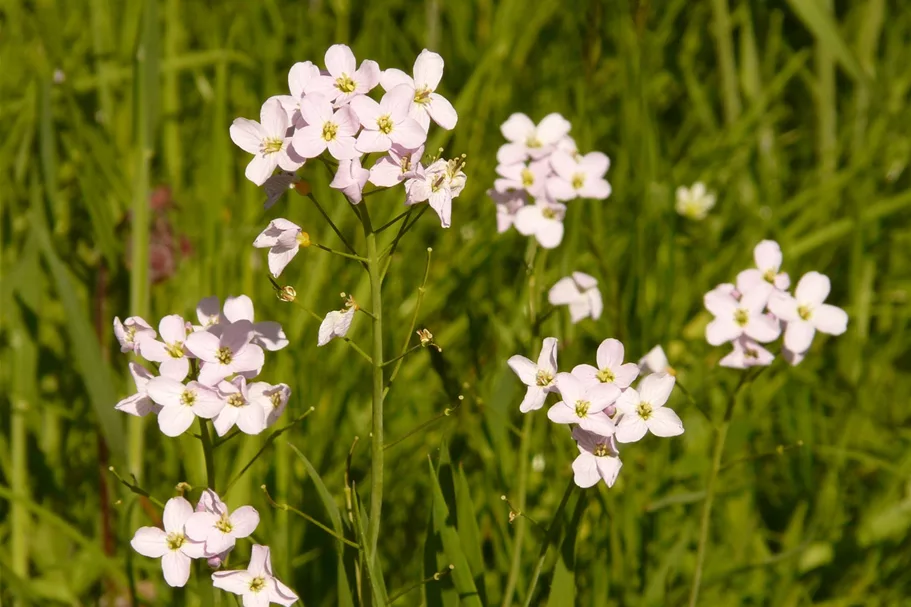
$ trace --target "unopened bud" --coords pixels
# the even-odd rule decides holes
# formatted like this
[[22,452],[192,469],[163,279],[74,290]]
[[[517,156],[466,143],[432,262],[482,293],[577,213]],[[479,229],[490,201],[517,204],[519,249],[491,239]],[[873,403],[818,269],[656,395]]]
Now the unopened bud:
[[308,196],[311,192],[311,187],[308,181],[300,180],[294,184],[294,188],[300,196]]
[[288,302],[294,302],[297,296],[296,291],[293,286],[287,285],[282,287],[277,292],[277,296],[281,301]]

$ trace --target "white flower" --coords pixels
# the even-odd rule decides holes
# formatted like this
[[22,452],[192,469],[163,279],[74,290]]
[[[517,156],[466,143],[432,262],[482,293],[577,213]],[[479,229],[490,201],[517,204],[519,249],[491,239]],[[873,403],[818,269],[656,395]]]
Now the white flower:
[[427,133],[414,118],[408,116],[415,90],[403,84],[388,91],[379,103],[366,96],[355,97],[349,104],[355,112],[363,128],[356,141],[356,149],[361,153],[386,152],[395,144],[407,149],[415,149],[425,143]]
[[759,289],[743,294],[739,302],[734,296],[716,288],[704,295],[704,305],[716,318],[706,326],[706,338],[709,344],[715,346],[734,340],[743,335],[760,342],[765,343],[775,340],[780,334],[780,326],[777,320],[763,313],[766,303],[766,294]]
[[832,335],[840,335],[847,330],[848,316],[844,310],[835,306],[823,303],[830,292],[830,279],[826,276],[814,271],[806,274],[798,281],[794,297],[784,292],[774,295],[769,302],[769,308],[774,314],[787,323],[784,338],[784,347],[796,354],[802,354],[809,349],[816,331]]
[[417,58],[413,67],[413,78],[402,71],[394,68],[386,69],[381,75],[380,84],[387,91],[406,84],[413,96],[413,100],[409,114],[413,118],[421,125],[425,132],[429,129],[429,124],[431,119],[444,129],[449,130],[453,129],[457,122],[457,113],[449,101],[435,92],[443,75],[444,61],[440,55],[424,48]]
[[486,194],[496,203],[497,213],[497,229],[498,233],[503,233],[513,226],[515,221],[516,216],[519,210],[528,204],[528,194],[523,190],[517,190],[506,192],[499,192],[494,189],[489,189]]
[[239,375],[228,381],[221,381],[216,388],[224,402],[224,406],[212,422],[219,437],[225,435],[236,424],[241,431],[250,435],[256,435],[264,430],[266,414],[260,405],[251,401],[249,395],[245,378]]
[[272,174],[277,166],[287,171],[296,171],[304,163],[294,160],[289,154],[289,147],[292,139],[286,135],[291,122],[280,101],[272,97],[261,107],[261,123],[244,118],[236,118],[230,128],[230,135],[235,144],[246,152],[254,154],[254,158],[248,163],[245,174],[247,178],[258,186],[262,186]]
[[348,198],[350,203],[357,204],[361,202],[362,198],[363,189],[367,182],[370,175],[370,171],[362,167],[360,158],[356,158],[349,160],[341,160],[335,175],[329,186],[340,191]]
[[122,352],[138,351],[139,347],[139,342],[145,337],[156,338],[156,331],[143,319],[137,316],[132,316],[121,322],[118,316],[114,318],[113,325],[115,336],[120,344]]
[[583,381],[569,373],[558,373],[555,382],[557,390],[563,399],[548,410],[548,418],[555,423],[564,424],[576,424],[583,429],[604,436],[614,435],[615,427],[614,422],[603,412],[607,407],[614,403],[621,394],[621,390],[613,384],[602,383],[586,385]]
[[184,587],[189,577],[191,559],[202,558],[204,554],[204,543],[191,541],[185,534],[185,524],[194,511],[192,506],[184,497],[174,497],[166,503],[163,515],[164,530],[157,527],[142,527],[136,531],[131,541],[131,545],[135,551],[144,556],[152,558],[161,558],[165,581],[172,587]]
[[513,113],[501,126],[502,135],[510,142],[500,147],[497,154],[497,161],[501,164],[511,164],[525,161],[529,157],[536,159],[545,157],[551,154],[559,143],[568,133],[571,127],[570,123],[558,113],[549,114],[536,126],[527,115],[520,113]]
[[557,247],[562,241],[564,230],[563,220],[566,212],[566,205],[550,202],[545,199],[538,199],[535,204],[523,206],[516,211],[514,225],[519,233],[526,236],[534,236],[539,244],[544,248],[549,249]]
[[572,464],[575,484],[582,488],[591,487],[603,480],[608,487],[613,487],[622,465],[616,445],[615,436],[607,437],[587,431],[577,426],[573,428],[572,435],[577,444],[579,454]]
[[298,600],[297,595],[275,577],[272,572],[269,547],[254,544],[252,548],[251,560],[246,570],[222,571],[217,571],[212,574],[213,586],[220,589],[242,596],[244,607],[266,607],[271,603],[276,603],[288,607]]
[[611,195],[611,186],[604,177],[610,165],[609,157],[600,152],[592,152],[583,156],[574,156],[564,151],[556,150],[550,158],[550,164],[556,174],[547,180],[547,190],[554,199],[564,201],[578,198],[605,199]]
[[157,413],[161,410],[161,406],[155,403],[148,395],[146,389],[148,382],[155,377],[144,367],[134,362],[129,362],[129,368],[137,389],[136,393],[122,400],[115,405],[115,409],[136,416],[144,416],[150,413]]
[[192,334],[187,338],[186,346],[202,363],[198,379],[204,385],[213,386],[226,378],[235,374],[251,373],[253,376],[257,375],[264,364],[264,353],[261,347],[252,343],[254,332],[253,325],[249,320],[241,319],[226,326],[219,336],[207,331],[199,331]]
[[540,409],[545,402],[547,394],[556,390],[554,382],[557,372],[557,338],[549,337],[544,339],[536,364],[524,356],[514,355],[508,359],[508,365],[528,388],[520,407],[522,413]]
[[634,363],[623,363],[625,353],[623,344],[619,340],[611,338],[603,341],[598,348],[596,357],[597,367],[586,364],[578,365],[572,369],[572,374],[587,383],[611,383],[622,389],[627,389],[639,374],[639,367]]
[[277,278],[298,252],[302,242],[302,229],[297,225],[284,218],[278,218],[271,221],[265,230],[258,235],[252,245],[257,248],[269,248],[268,263],[270,271]]
[[616,407],[621,416],[618,422],[615,436],[619,443],[637,442],[648,432],[660,437],[672,437],[684,433],[682,422],[675,412],[665,406],[675,383],[675,378],[667,373],[657,373],[646,376],[638,385],[638,390],[630,388],[624,391],[617,400]]
[[411,205],[427,201],[440,218],[442,227],[447,228],[451,226],[451,214],[452,200],[459,195],[465,186],[466,176],[462,170],[464,163],[464,157],[449,160],[439,159],[425,168],[418,165],[415,171],[415,176],[406,181],[406,204]]
[[737,277],[737,290],[741,293],[745,293],[760,289],[765,295],[766,304],[776,289],[784,291],[790,286],[789,274],[779,271],[782,263],[782,253],[777,241],[763,240],[754,249],[754,257],[756,268],[745,270],[739,273]]
[[322,77],[331,79],[332,91],[330,98],[335,101],[336,107],[346,104],[353,99],[366,94],[376,86],[380,78],[380,71],[378,63],[371,60],[364,60],[356,70],[356,59],[349,46],[342,44],[334,44],[326,52],[324,58],[329,77]]
[[277,351],[287,346],[289,342],[280,324],[273,321],[254,322],[254,307],[251,299],[246,295],[226,298],[224,306],[224,316],[229,322],[234,323],[244,320],[253,323],[253,334],[252,343],[271,351]]
[[146,387],[149,397],[162,408],[158,414],[159,427],[166,436],[173,437],[179,436],[189,428],[197,417],[209,419],[217,416],[225,405],[224,401],[213,389],[193,380],[186,385],[172,378],[163,376],[150,379]]
[[159,322],[159,331],[160,341],[145,334],[139,343],[139,354],[147,360],[160,363],[159,371],[161,375],[180,380],[184,379],[189,372],[189,354],[186,349],[184,343],[187,337],[187,324],[181,316],[175,314],[166,316]]
[[389,150],[387,155],[380,158],[369,171],[369,181],[379,187],[391,187],[415,176],[415,169],[419,164],[424,152],[424,146],[422,145],[413,150],[410,150],[394,144]]
[[291,393],[290,387],[283,383],[275,385],[271,385],[265,382],[255,382],[248,385],[248,394],[250,401],[260,405],[263,409],[266,416],[266,428],[270,427],[279,419],[286,407]]
[[553,305],[568,305],[571,319],[574,324],[586,318],[597,320],[603,311],[603,304],[601,295],[597,288],[598,281],[590,275],[580,272],[573,272],[571,276],[560,279],[550,290],[548,294],[548,300]]
[[334,310],[328,313],[320,325],[318,335],[318,346],[326,345],[332,339],[345,336],[349,330],[356,311],[355,307],[352,306],[340,311]]
[[671,368],[666,355],[661,345],[655,345],[638,363],[640,371],[648,371],[652,373],[658,373],[667,372]]
[[742,336],[732,342],[733,350],[719,361],[719,365],[724,367],[740,369],[744,369],[756,366],[767,366],[771,364],[774,359],[774,355],[756,342],[745,336]]
[[707,191],[705,185],[701,182],[696,182],[690,189],[682,186],[677,188],[676,193],[676,203],[675,207],[678,214],[693,220],[701,220],[705,218],[710,210],[715,206],[716,198],[714,194]]
[[237,539],[249,537],[259,524],[260,517],[256,509],[251,506],[244,506],[231,513],[227,507],[211,489],[206,489],[206,493],[210,493],[215,512],[204,511],[197,511],[190,515],[185,524],[186,535],[193,541],[205,543],[205,557],[216,556],[233,548]]

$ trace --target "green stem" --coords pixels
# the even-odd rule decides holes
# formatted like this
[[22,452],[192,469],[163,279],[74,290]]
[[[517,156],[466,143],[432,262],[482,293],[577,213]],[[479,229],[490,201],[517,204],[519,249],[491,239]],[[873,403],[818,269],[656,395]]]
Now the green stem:
[[366,205],[361,205],[359,216],[362,222],[367,248],[368,269],[371,289],[371,307],[373,311],[372,376],[372,421],[371,444],[371,488],[366,553],[367,562],[376,563],[376,554],[382,511],[384,462],[383,406],[384,394],[382,303],[382,284],[383,274],[381,266],[382,261],[377,249],[377,236],[370,219],[369,212]]
[[210,434],[207,420],[199,417],[200,432],[201,440],[203,448],[205,461],[207,482],[207,487],[213,491],[216,491],[215,476],[214,453],[212,439]]
[[541,573],[549,546],[553,543],[560,525],[565,508],[572,493],[576,485],[575,484],[574,478],[570,478],[569,482],[556,512],[547,531],[544,542],[541,547],[538,560],[531,579],[524,603],[525,607],[529,607],[532,603],[532,599]]
[[317,248],[342,257],[354,260],[361,262],[367,262],[366,258],[357,255],[345,253],[331,248],[315,242],[311,242],[309,246],[313,246]]
[[428,247],[424,273],[421,285],[419,288],[415,308],[407,334],[401,350],[402,354],[399,358],[393,370],[385,387],[384,393],[384,397],[388,392],[400,369],[404,356],[407,352],[408,345],[415,330],[416,323],[426,290],[426,285],[429,274],[430,266],[432,255],[432,248]]
[[279,504],[274,501],[268,491],[266,485],[262,485],[261,488],[270,504],[276,508],[284,511],[293,513],[321,529],[341,542],[354,548],[359,550],[361,547],[357,544],[338,534],[327,526],[317,520],[309,515],[287,504]]
[[693,607],[697,605],[707,547],[711,517],[718,476],[722,466],[722,459],[727,434],[735,405],[741,391],[752,379],[748,373],[744,373],[739,382],[726,407],[723,419],[718,431],[715,442],[711,469],[706,488],[706,496],[703,503],[698,544],[696,565],[688,605]]
[[307,196],[313,203],[329,224],[330,226],[351,254],[358,255],[356,250],[345,237],[340,230],[332,220],[328,214],[323,208],[313,194],[308,194]]

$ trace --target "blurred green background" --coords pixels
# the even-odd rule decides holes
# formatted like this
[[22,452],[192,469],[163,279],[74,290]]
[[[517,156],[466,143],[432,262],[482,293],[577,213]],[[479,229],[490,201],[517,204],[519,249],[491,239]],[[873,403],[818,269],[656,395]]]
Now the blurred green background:
[[[571,326],[564,311],[548,317],[542,332],[561,338],[561,369],[592,360],[602,338],[619,337],[633,361],[660,342],[695,400],[717,420],[740,373],[714,366],[727,349],[706,346],[701,294],[750,265],[752,248],[763,237],[780,241],[792,280],[814,269],[832,277],[832,302],[850,312],[848,333],[819,339],[799,368],[777,364],[753,384],[735,411],[720,480],[702,594],[702,605],[904,605],[911,601],[911,388],[908,290],[911,285],[911,109],[911,13],[903,1],[391,0],[376,1],[6,0],[0,5],[0,306],[0,601],[4,604],[128,605],[132,594],[148,605],[200,604],[193,589],[173,591],[163,583],[158,562],[137,556],[127,545],[134,529],[157,517],[106,470],[133,471],[151,494],[166,500],[180,481],[203,487],[202,451],[192,435],[166,440],[150,418],[144,425],[112,410],[134,388],[110,330],[112,316],[192,314],[202,296],[250,294],[259,320],[281,321],[292,346],[268,356],[263,378],[293,387],[286,421],[315,406],[315,412],[276,441],[229,492],[229,505],[253,504],[263,515],[257,539],[272,546],[275,570],[310,606],[341,604],[335,540],[312,525],[269,506],[259,486],[329,525],[331,516],[295,446],[308,458],[344,514],[345,459],[356,435],[350,475],[357,487],[369,483],[369,369],[341,342],[316,349],[317,321],[273,296],[262,253],[249,245],[271,217],[286,216],[329,247],[339,243],[309,201],[293,193],[264,213],[263,194],[242,177],[247,158],[227,137],[234,116],[256,117],[265,98],[287,92],[287,71],[295,61],[321,61],[328,45],[346,41],[359,57],[408,71],[422,47],[439,51],[447,62],[441,90],[457,107],[460,123],[450,134],[434,128],[428,148],[468,154],[468,181],[446,232],[429,213],[399,247],[385,285],[388,358],[398,352],[415,305],[428,245],[434,258],[419,320],[444,348],[441,357],[422,350],[407,359],[386,401],[386,433],[390,443],[460,402],[461,406],[386,450],[386,497],[380,542],[386,586],[393,594],[453,562],[440,545],[440,524],[456,530],[482,604],[502,604],[517,525],[526,525],[514,600],[521,602],[543,535],[535,524],[510,523],[502,494],[515,501],[520,477],[527,473],[527,515],[546,526],[560,500],[576,450],[565,429],[536,418],[528,451],[540,465],[521,464],[518,434],[521,387],[504,363],[511,354],[536,355],[523,309],[525,239],[514,231],[498,236],[489,199],[502,120],[518,110],[537,120],[556,110],[570,119],[580,150],[608,153],[613,194],[607,201],[570,202],[565,243],[546,256],[543,289],[574,269],[597,276],[607,306],[602,319]],[[601,485],[570,501],[562,550],[551,550],[535,605],[682,605],[693,573],[699,520],[713,441],[712,423],[679,393],[671,400],[687,427],[680,440],[649,439],[624,449],[621,478],[612,491]],[[282,277],[318,315],[339,307],[341,290],[369,302],[366,274],[353,264],[313,248],[301,252]],[[674,214],[673,190],[700,179],[719,195],[718,207],[701,223]],[[344,231],[363,247],[358,225],[317,165],[302,172]],[[217,451],[219,485],[233,478],[267,440],[264,435],[233,441]],[[398,604],[458,605],[452,575],[401,598]],[[433,484],[428,457],[438,469],[451,517],[432,522]],[[374,216],[391,217],[401,211],[401,190],[368,198]],[[369,323],[358,317],[349,337],[369,341]]]

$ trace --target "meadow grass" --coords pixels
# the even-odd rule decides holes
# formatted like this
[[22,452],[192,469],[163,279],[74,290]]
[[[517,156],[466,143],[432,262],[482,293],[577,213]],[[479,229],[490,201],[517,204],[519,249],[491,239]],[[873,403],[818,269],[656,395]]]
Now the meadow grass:
[[[386,359],[398,356],[419,297],[429,246],[434,251],[418,320],[443,348],[421,350],[406,359],[386,400],[386,488],[376,576],[390,597],[430,579],[395,602],[404,605],[686,605],[695,566],[700,519],[718,426],[726,427],[699,605],[902,605],[911,599],[911,460],[908,290],[911,285],[911,112],[911,15],[902,2],[746,1],[317,0],[207,3],[188,0],[7,0],[0,7],[0,273],[0,405],[0,601],[4,604],[126,604],[132,594],[150,605],[233,604],[231,598],[166,587],[157,562],[137,556],[127,544],[135,528],[159,515],[106,470],[111,465],[164,502],[179,481],[205,487],[203,453],[195,437],[165,440],[152,420],[125,419],[112,405],[133,389],[109,327],[112,316],[191,314],[199,298],[249,293],[258,318],[281,321],[293,344],[271,358],[263,379],[292,385],[292,401],[279,427],[315,408],[272,443],[226,494],[230,505],[253,504],[263,516],[256,540],[271,545],[276,572],[311,606],[358,603],[352,550],[291,510],[272,507],[263,491],[356,543],[363,541],[370,476],[370,369],[341,341],[316,349],[317,320],[273,295],[262,253],[249,245],[271,217],[288,216],[326,247],[342,245],[309,200],[292,193],[266,213],[261,192],[242,177],[246,156],[231,144],[227,128],[235,116],[257,117],[262,99],[287,92],[286,73],[294,61],[320,61],[329,44],[347,42],[359,57],[407,70],[422,47],[436,50],[447,60],[442,89],[460,113],[455,131],[435,131],[427,149],[467,154],[468,186],[455,203],[449,231],[428,212],[396,250],[384,287]],[[617,485],[572,492],[553,531],[535,596],[526,596],[547,528],[562,499],[576,450],[564,427],[519,418],[520,385],[504,362],[512,354],[536,355],[526,310],[525,239],[513,231],[498,236],[487,190],[493,182],[500,123],[517,110],[538,119],[555,110],[569,118],[580,150],[602,150],[611,157],[609,200],[570,202],[565,242],[545,256],[537,289],[577,269],[598,277],[606,306],[601,320],[571,325],[563,310],[544,319],[540,333],[561,337],[561,369],[591,360],[600,340],[617,336],[633,361],[660,342],[693,399],[672,396],[687,430],[679,440],[650,440],[627,450]],[[778,240],[792,278],[814,269],[832,277],[832,300],[851,315],[846,335],[817,340],[806,360],[794,369],[779,361],[743,390],[727,426],[723,414],[742,373],[716,367],[725,350],[705,344],[702,294],[750,264],[752,248],[763,237]],[[280,283],[295,286],[300,304],[321,314],[339,307],[341,291],[370,302],[370,283],[358,264],[310,247],[289,266]],[[317,162],[303,172],[334,221],[361,252],[366,249],[360,226]],[[267,441],[268,433],[218,446],[215,475],[220,488],[233,481]],[[704,222],[690,222],[674,213],[674,189],[701,179],[719,194],[718,205]],[[154,234],[164,220],[190,244],[169,276],[151,284],[148,261],[160,253]],[[368,198],[375,223],[402,212],[400,190]],[[360,316],[348,337],[369,344],[369,322]],[[147,202],[169,187],[171,206],[161,213]],[[503,495],[524,512],[513,523]],[[512,564],[520,526],[525,539]]]

